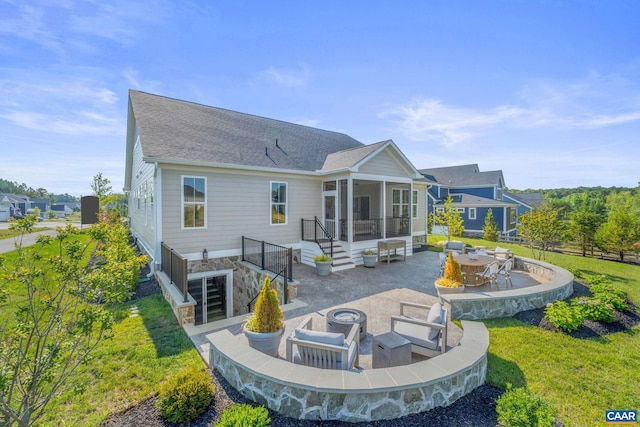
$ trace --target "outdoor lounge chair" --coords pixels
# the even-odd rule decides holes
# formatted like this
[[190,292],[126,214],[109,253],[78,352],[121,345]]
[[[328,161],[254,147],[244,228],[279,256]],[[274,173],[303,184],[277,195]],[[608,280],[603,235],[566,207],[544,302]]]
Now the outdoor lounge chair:
[[447,255],[449,251],[453,251],[459,254],[465,254],[466,252],[466,246],[464,242],[456,241],[449,241],[445,244],[443,252]]
[[[411,351],[429,357],[433,357],[446,353],[447,333],[447,311],[439,302],[431,306],[406,302],[400,302],[400,316],[391,316],[391,331],[396,333],[411,341]],[[406,306],[425,310],[425,316],[420,318],[406,315],[404,314]]]
[[312,330],[312,316],[307,316],[286,340],[286,359],[291,362],[302,365],[326,369],[350,370],[359,363],[359,335],[360,325],[354,323],[347,337],[340,333],[321,332]]

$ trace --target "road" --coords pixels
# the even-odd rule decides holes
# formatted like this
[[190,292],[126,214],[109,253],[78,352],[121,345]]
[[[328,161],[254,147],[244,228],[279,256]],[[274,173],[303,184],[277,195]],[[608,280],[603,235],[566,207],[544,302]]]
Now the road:
[[[42,227],[53,228],[50,230],[37,231],[22,237],[22,246],[29,246],[35,243],[39,234],[43,234],[53,236],[57,235],[56,227],[61,226],[65,227],[69,222],[61,220],[59,221],[46,221],[38,224],[37,227]],[[6,253],[15,250],[15,246],[18,238],[7,238],[5,239],[0,239],[0,253]],[[0,222],[0,229],[8,229],[9,225],[9,222]],[[79,227],[79,223],[74,225]]]

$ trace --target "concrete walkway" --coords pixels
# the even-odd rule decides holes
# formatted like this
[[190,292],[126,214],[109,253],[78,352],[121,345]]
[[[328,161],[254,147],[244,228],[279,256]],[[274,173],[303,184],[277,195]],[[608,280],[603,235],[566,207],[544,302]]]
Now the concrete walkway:
[[[316,275],[315,268],[300,264],[294,265],[294,278],[300,282],[297,300],[282,307],[285,312],[285,335],[290,334],[307,315],[313,316],[313,330],[325,331],[326,326],[326,313],[335,308],[346,307],[358,309],[367,314],[367,336],[361,343],[360,365],[365,369],[371,366],[371,346],[373,336],[390,331],[390,316],[399,314],[399,301],[407,301],[431,305],[439,301],[434,283],[439,271],[439,258],[437,253],[426,251],[416,253],[403,261],[394,261],[389,264],[379,262],[374,269],[360,266],[353,269],[332,273],[328,276],[323,277]],[[246,317],[246,315],[185,329],[207,363],[209,344],[205,336],[215,330],[226,329],[244,339],[242,332],[242,323]],[[512,272],[514,287],[532,286],[541,283],[542,279],[520,272]],[[449,323],[448,347],[456,346],[462,336],[462,332],[455,324]],[[280,349],[279,357],[285,357],[285,344],[283,338]],[[486,287],[470,288],[471,292],[488,290],[488,285]]]
[[[21,243],[23,247],[27,247],[32,245],[36,243],[37,239],[40,234],[52,236],[57,236],[57,230],[45,230],[23,235]],[[16,250],[16,244],[19,243],[19,238],[12,238],[0,239],[0,253],[5,253],[10,252]]]

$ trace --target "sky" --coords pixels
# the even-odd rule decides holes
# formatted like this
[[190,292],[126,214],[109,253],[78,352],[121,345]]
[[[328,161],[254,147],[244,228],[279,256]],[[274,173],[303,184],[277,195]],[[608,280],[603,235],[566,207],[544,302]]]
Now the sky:
[[91,195],[91,181],[99,173],[110,180],[114,192],[122,192],[124,181],[128,89],[132,89],[344,133],[367,145],[391,138],[417,169],[477,163],[481,171],[502,170],[507,188],[523,190],[589,186],[637,187],[640,177],[640,3],[636,0],[536,0],[321,1],[9,0],[0,0],[0,178],[58,194]]

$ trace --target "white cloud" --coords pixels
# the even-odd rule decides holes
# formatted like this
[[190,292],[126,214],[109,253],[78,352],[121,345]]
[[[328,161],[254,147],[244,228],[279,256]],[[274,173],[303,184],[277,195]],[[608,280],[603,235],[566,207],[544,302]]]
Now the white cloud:
[[518,103],[487,108],[468,108],[460,106],[448,105],[437,99],[415,99],[405,104],[387,107],[379,116],[384,117],[391,117],[397,130],[410,140],[419,141],[437,141],[447,148],[454,147],[465,141],[484,135],[494,129],[527,129],[542,127],[564,130],[588,130],[640,121],[640,89],[633,81],[617,76],[601,76],[591,72],[586,78],[573,82],[538,82],[525,87],[520,93],[520,98]]
[[310,71],[306,65],[301,65],[300,67],[294,68],[278,68],[271,66],[264,70],[260,73],[261,77],[266,80],[279,86],[288,87],[304,87],[309,83],[310,77]]

